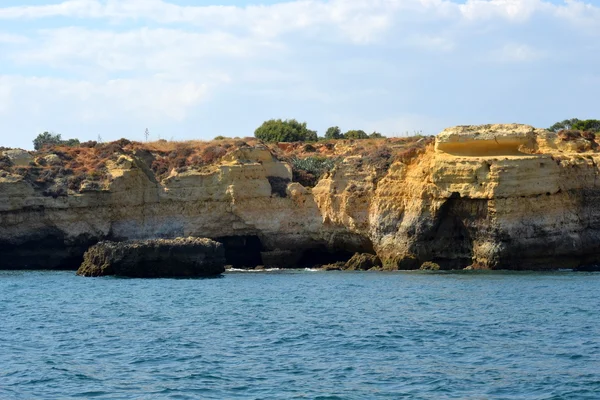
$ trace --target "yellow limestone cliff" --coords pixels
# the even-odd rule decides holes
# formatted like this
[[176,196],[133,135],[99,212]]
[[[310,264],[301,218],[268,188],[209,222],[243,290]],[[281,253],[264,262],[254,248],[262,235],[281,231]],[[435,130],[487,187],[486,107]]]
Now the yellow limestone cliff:
[[250,266],[262,264],[293,266],[303,263],[321,264],[357,252],[376,252],[386,269],[413,269],[431,261],[445,268],[536,269],[573,268],[596,263],[600,255],[600,215],[596,142],[583,136],[566,137],[525,125],[458,126],[444,130],[426,150],[417,157],[396,161],[382,169],[363,161],[360,156],[345,157],[311,189],[294,181],[290,164],[277,160],[266,146],[241,147],[210,167],[178,173],[174,168],[168,177],[159,182],[142,158],[125,154],[106,164],[110,178],[106,187],[87,187],[85,181],[79,192],[60,197],[44,196],[18,174],[4,173],[0,180],[0,268],[76,268],[86,247],[106,238],[116,240],[197,236],[213,238],[224,243],[230,262]]
[[597,262],[600,251],[600,212],[597,179],[599,154],[593,151],[594,142],[580,138],[564,141],[557,134],[524,125],[486,125],[449,128],[437,136],[434,150],[430,151],[410,165],[394,165],[378,186],[370,213],[370,235],[379,256],[389,268],[414,268],[426,261],[433,261],[446,268],[536,269],[571,268]]

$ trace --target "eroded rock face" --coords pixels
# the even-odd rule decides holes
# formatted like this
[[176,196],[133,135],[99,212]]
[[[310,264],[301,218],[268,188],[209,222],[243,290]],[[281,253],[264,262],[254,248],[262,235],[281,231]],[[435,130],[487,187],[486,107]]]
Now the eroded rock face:
[[199,238],[179,238],[168,240],[162,239],[154,240],[118,242],[104,241],[93,246],[85,253],[83,262],[77,272],[78,275],[92,277],[115,275],[117,276],[150,278],[165,277],[203,277],[219,275],[224,272],[225,260],[223,245],[212,240]]
[[[452,136],[441,135],[434,151],[429,152],[410,165],[394,165],[377,188],[371,214],[370,234],[378,254],[387,268],[416,269],[425,262],[434,262],[444,269],[469,267],[491,269],[537,269],[570,268],[597,262],[600,254],[600,209],[595,205],[600,193],[598,186],[598,152],[573,152],[557,141],[556,135],[526,127],[509,126],[493,128],[501,132],[517,131],[514,141],[506,133],[503,140],[511,146],[507,154],[502,154],[507,145],[490,138],[495,136],[489,126],[462,128],[450,130]],[[484,145],[471,147],[480,137]],[[442,145],[443,140],[454,145],[449,148]],[[517,142],[519,154],[515,154]]]
[[6,157],[11,161],[13,165],[18,166],[28,166],[30,162],[34,160],[32,155],[28,152],[24,150],[20,149],[13,149],[11,150],[6,150],[0,153],[1,156]]
[[546,131],[528,125],[516,124],[489,124],[491,125],[471,126],[459,126],[445,129],[437,136],[436,141],[435,148],[437,152],[444,152],[455,155],[472,156],[515,155],[521,154],[528,149],[535,147],[536,135]]
[[[597,144],[586,137],[567,137],[524,125],[509,124],[448,128],[437,137],[436,144],[416,158],[400,159],[381,169],[356,156],[346,157],[312,189],[293,181],[289,164],[276,160],[265,146],[244,148],[227,155],[221,162],[198,171],[175,172],[159,183],[154,178],[142,156],[125,155],[107,165],[111,179],[108,185],[57,198],[45,196],[18,175],[4,173],[0,178],[0,268],[48,268],[71,267],[88,245],[103,240],[136,240],[193,236],[222,240],[232,264],[253,268],[257,265],[275,266],[283,260],[290,265],[300,265],[308,260],[315,265],[347,260],[354,253],[376,253],[385,269],[418,269],[423,263],[432,262],[443,268],[523,269],[574,268],[600,262],[600,194]],[[328,258],[328,254],[349,256]],[[246,252],[252,257],[238,257]]]

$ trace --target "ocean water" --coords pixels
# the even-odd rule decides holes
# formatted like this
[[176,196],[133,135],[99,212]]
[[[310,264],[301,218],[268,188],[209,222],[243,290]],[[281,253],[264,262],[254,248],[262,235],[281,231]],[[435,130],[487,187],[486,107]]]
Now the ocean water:
[[79,278],[72,272],[0,272],[0,399],[377,399],[600,399],[600,273],[424,273],[416,272],[372,273],[285,271],[228,273],[217,279],[159,279]]

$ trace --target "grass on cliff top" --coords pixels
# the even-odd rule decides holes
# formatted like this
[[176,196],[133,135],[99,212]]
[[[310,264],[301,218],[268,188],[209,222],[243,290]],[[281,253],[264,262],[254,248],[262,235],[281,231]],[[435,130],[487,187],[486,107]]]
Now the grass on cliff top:
[[312,143],[284,143],[266,144],[254,138],[232,139],[227,138],[210,141],[172,141],[136,142],[123,139],[108,143],[85,142],[76,147],[58,146],[48,147],[36,152],[32,152],[33,160],[28,166],[14,167],[7,157],[0,158],[0,174],[9,172],[20,175],[47,195],[55,197],[65,196],[70,192],[78,192],[84,187],[88,190],[101,189],[107,187],[111,177],[106,166],[109,161],[117,161],[120,155],[135,156],[150,168],[159,182],[171,174],[173,170],[180,172],[190,169],[198,169],[218,163],[225,155],[242,147],[261,145],[266,146],[277,159],[288,162],[293,166],[294,179],[307,186],[314,186],[323,174],[331,170],[344,158],[350,156],[359,156],[365,165],[371,165],[380,170],[386,170],[392,162],[397,160],[406,162],[414,158],[433,139],[417,137],[355,140],[329,140]]

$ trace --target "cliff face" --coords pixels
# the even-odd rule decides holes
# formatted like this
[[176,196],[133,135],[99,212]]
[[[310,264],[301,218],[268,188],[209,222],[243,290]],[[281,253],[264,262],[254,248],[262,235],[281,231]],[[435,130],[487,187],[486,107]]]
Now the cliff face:
[[447,129],[418,157],[399,157],[389,165],[378,165],[356,155],[344,156],[333,170],[325,174],[313,189],[294,181],[291,165],[274,157],[273,150],[261,145],[236,149],[203,169],[172,170],[165,179],[157,179],[143,153],[121,155],[106,163],[107,179],[103,187],[84,181],[79,191],[59,196],[44,195],[36,186],[14,171],[0,174],[0,268],[75,268],[88,246],[104,239],[116,240],[197,236],[221,240],[232,263],[244,264],[279,259],[290,266],[350,255],[353,251],[377,253],[386,269],[415,269],[428,260],[447,268],[537,269],[574,267],[596,262],[600,256],[600,217],[597,158],[595,141],[577,135],[563,136],[522,125],[490,125]]
[[596,262],[600,253],[600,233],[598,199],[598,154],[592,151],[593,141],[580,138],[565,141],[553,133],[520,125],[492,125],[479,127],[461,127],[448,129],[437,136],[435,149],[408,166],[395,165],[376,189],[376,204],[371,209],[371,236],[378,254],[389,268],[414,268],[426,261],[433,261],[445,268],[539,269],[576,267]]

